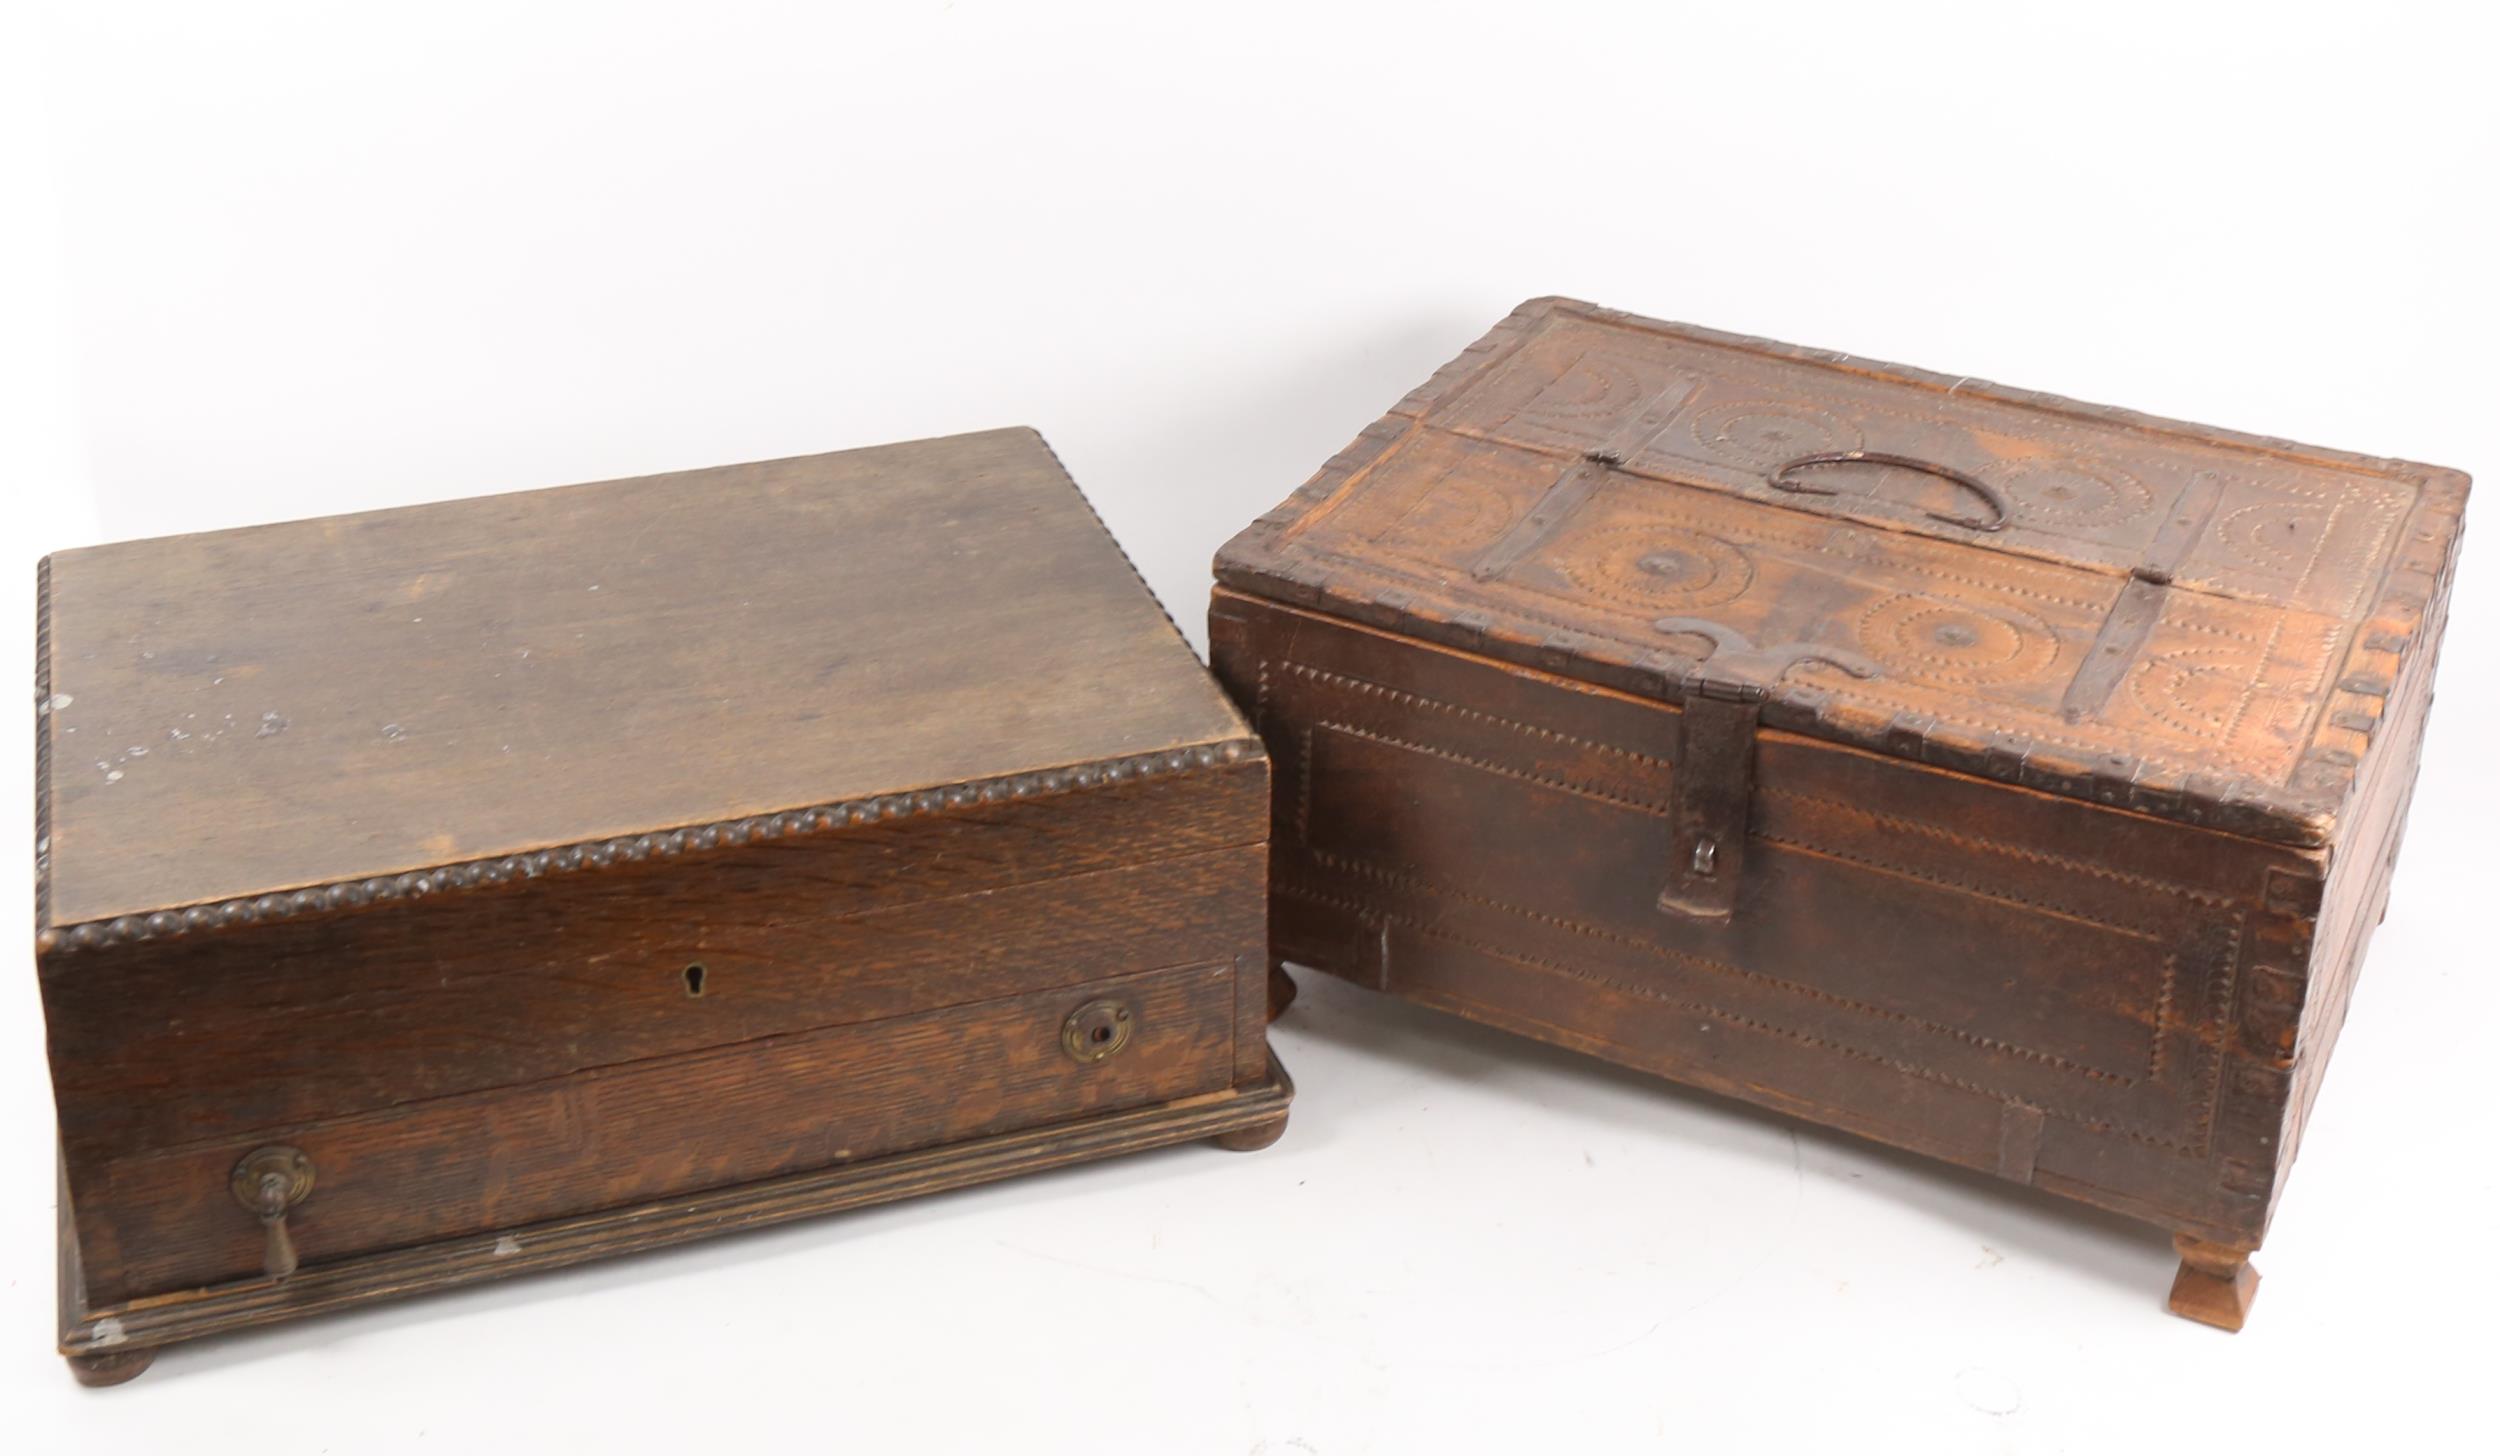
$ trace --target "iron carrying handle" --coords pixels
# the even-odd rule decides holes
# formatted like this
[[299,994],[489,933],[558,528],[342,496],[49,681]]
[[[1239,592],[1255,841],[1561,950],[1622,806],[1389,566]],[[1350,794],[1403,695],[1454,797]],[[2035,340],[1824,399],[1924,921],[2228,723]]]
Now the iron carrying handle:
[[2009,503],[1997,488],[1955,468],[1899,454],[1862,450],[1811,453],[1788,461],[1770,475],[1767,482],[1775,489],[1791,493],[1831,496],[1838,493],[1835,489],[1794,479],[1794,473],[1802,469],[1849,464],[1865,464],[1898,467],[1944,480],[1979,496],[1991,508],[1992,518],[1955,515],[1940,511],[1928,511],[1930,518],[1981,532],[2001,531],[2011,516]]

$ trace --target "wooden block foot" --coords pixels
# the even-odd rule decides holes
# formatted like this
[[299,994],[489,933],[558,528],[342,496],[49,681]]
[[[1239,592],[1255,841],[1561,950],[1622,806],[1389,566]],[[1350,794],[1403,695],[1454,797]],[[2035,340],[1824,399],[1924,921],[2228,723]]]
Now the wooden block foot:
[[1272,1119],[1215,1135],[1211,1140],[1217,1146],[1229,1151],[1250,1152],[1267,1148],[1280,1139],[1286,1129],[1287,1117],[1279,1116]]
[[2235,1333],[2243,1327],[2261,1277],[2249,1262],[2253,1250],[2217,1244],[2182,1234],[2173,1239],[2182,1261],[2170,1294],[2169,1307],[2174,1314]]
[[1268,985],[1268,1015],[1271,1022],[1279,1018],[1295,999],[1298,993],[1298,986],[1280,964],[1272,964],[1269,972]]
[[93,1388],[117,1385],[134,1379],[150,1368],[158,1352],[154,1346],[132,1350],[64,1356],[73,1376],[80,1385]]

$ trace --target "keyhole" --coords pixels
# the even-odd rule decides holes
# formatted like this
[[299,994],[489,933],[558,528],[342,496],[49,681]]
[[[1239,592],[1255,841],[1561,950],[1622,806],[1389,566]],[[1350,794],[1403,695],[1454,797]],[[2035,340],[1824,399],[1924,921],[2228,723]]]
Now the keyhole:
[[701,962],[687,965],[683,973],[686,993],[690,998],[698,998],[704,995],[707,972],[706,968]]
[[1110,1041],[1113,1034],[1112,1030],[1107,1026],[1098,1026],[1093,1029],[1090,1038],[1092,1042],[1099,1045]]

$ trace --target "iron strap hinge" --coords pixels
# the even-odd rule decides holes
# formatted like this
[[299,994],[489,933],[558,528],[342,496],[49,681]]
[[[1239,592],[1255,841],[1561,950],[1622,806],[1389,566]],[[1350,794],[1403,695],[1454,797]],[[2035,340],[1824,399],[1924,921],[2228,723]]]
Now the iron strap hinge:
[[1878,675],[1877,665],[1849,649],[1799,642],[1758,649],[1737,630],[1703,619],[1666,616],[1653,623],[1659,631],[1707,639],[1713,650],[1687,679],[1670,761],[1672,834],[1665,879],[1657,901],[1660,911],[1706,921],[1727,921],[1736,910],[1746,856],[1756,772],[1756,742],[1761,716],[1773,685],[1789,670],[1803,663],[1820,663],[1861,679]]

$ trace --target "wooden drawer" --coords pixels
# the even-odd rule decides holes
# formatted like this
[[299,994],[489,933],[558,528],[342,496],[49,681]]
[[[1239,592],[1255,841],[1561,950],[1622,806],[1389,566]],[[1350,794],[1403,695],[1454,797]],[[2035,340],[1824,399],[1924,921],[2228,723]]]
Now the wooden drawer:
[[[258,1275],[263,1234],[227,1187],[237,1161],[262,1144],[291,1144],[312,1159],[315,1187],[289,1218],[304,1263],[505,1229],[622,1204],[736,1184],[1216,1091],[1232,1084],[1236,968],[1229,962],[1162,969],[582,1072],[540,1083],[467,1094],[107,1163],[78,1193],[91,1301],[115,1300]],[[1128,1012],[1126,1041],[1099,1061],[1078,1060],[1062,1042],[1072,1014],[1104,1002]],[[1079,1044],[1096,1047],[1119,1033],[1088,1023]]]
[[1264,764],[1209,771],[1193,784],[1153,778],[1081,797],[975,804],[956,811],[644,858],[586,872],[517,871],[499,884],[369,906],[339,919],[283,920],[133,946],[109,967],[69,959],[45,971],[51,1056],[74,1187],[89,1159],[177,1148],[656,1058],[1074,983],[1114,967],[1191,963],[1256,935],[1262,912]]

